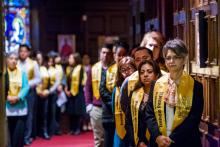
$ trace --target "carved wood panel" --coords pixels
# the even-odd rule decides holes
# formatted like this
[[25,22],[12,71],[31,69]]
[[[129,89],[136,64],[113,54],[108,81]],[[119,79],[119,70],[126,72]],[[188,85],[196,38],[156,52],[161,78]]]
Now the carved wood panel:
[[[204,147],[220,147],[219,140],[220,142],[219,131],[220,114],[219,112],[220,108],[220,104],[219,99],[220,98],[219,91],[220,86],[219,83],[219,44],[218,24],[217,11],[217,2],[214,0],[191,0],[190,3],[190,11],[191,15],[190,20],[190,33],[192,37],[190,41],[190,47],[194,50],[189,52],[192,54],[190,55],[191,63],[191,69],[190,71],[195,78],[202,82],[204,91],[204,110],[201,125],[200,127],[202,132],[202,141]],[[207,40],[202,40],[207,42],[208,46],[207,47],[208,52],[208,56],[205,63],[206,67],[201,68],[198,61],[196,58],[197,54],[201,48],[198,44],[200,44],[198,41],[201,34],[198,28],[200,21],[197,20],[196,16],[199,10],[203,10],[205,13],[204,19],[207,24],[207,31]]]
[[91,58],[91,62],[93,63],[97,62],[98,57],[99,59],[98,54],[98,41],[96,37],[90,37],[88,40],[88,49],[87,53],[89,54]]
[[110,19],[109,22],[110,22],[109,26],[109,30],[112,34],[113,35],[117,35],[119,33],[125,33],[125,32],[127,29],[126,25],[128,22],[127,18],[123,16],[113,15],[112,15],[108,18]]
[[88,32],[94,34],[103,34],[105,32],[105,28],[106,22],[105,16],[98,16],[94,15],[93,17],[93,15],[89,15],[88,18]]
[[121,39],[128,41],[129,31],[129,13],[127,13],[126,8],[128,11],[128,5],[126,5],[120,8],[121,7],[116,7],[115,8],[116,4],[112,5],[101,8],[98,6],[93,7],[93,9],[89,9],[86,11],[87,17],[87,21],[85,21],[85,42],[87,42],[86,51],[89,54],[92,50],[91,56],[93,63],[98,60],[98,47],[99,49],[98,42],[98,37],[101,36],[117,36]]

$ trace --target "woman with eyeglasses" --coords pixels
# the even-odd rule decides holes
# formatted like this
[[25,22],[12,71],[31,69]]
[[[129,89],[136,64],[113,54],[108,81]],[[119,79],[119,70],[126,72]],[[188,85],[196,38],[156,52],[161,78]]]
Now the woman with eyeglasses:
[[118,64],[118,68],[116,78],[116,85],[113,91],[112,96],[112,102],[113,112],[115,120],[115,126],[116,126],[114,138],[114,142],[113,146],[116,147],[126,147],[125,138],[126,133],[125,126],[125,115],[121,108],[120,101],[120,89],[123,82],[125,78],[126,78],[136,71],[136,68],[135,63],[133,58],[127,56],[127,57],[122,58]]
[[149,130],[151,134],[150,143],[150,147],[169,147],[167,146],[176,147],[184,147],[188,146],[197,147],[202,147],[201,143],[199,129],[199,125],[202,114],[203,108],[203,89],[202,84],[195,80],[188,74],[184,70],[184,66],[187,60],[188,52],[187,48],[183,41],[178,39],[174,39],[167,42],[163,48],[163,55],[165,59],[165,63],[168,70],[169,70],[169,74],[163,76],[159,79],[153,84],[152,84],[149,96],[149,101],[146,107],[144,120],[147,125]]

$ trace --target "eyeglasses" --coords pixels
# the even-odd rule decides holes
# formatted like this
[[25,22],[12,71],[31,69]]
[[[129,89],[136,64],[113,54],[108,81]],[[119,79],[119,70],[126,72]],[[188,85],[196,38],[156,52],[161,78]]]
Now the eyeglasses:
[[170,57],[172,56],[169,56],[165,57],[166,62],[167,61],[171,61],[171,60],[175,61],[179,60],[183,58],[182,56],[176,56]]
[[133,67],[130,67],[130,66],[126,68],[122,68],[120,69],[121,73],[125,73],[125,72],[133,70]]

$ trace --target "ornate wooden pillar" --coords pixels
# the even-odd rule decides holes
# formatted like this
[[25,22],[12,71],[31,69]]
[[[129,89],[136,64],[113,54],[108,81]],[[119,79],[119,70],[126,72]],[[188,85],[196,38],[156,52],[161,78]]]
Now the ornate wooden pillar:
[[4,2],[3,0],[0,0],[0,146],[2,147],[6,147],[6,125],[5,108],[5,93],[4,88],[5,90],[4,81],[4,63],[4,41],[4,31],[2,30],[6,30],[4,28],[3,8]]

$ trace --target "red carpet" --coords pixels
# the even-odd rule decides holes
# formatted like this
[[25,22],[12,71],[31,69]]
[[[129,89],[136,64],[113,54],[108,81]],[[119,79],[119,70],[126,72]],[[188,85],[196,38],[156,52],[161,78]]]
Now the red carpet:
[[41,138],[37,138],[29,147],[93,147],[94,145],[93,137],[93,133],[92,132],[88,132],[84,133],[84,132],[77,136],[69,135],[65,135],[67,134],[60,136],[54,136],[49,140],[45,140]]

